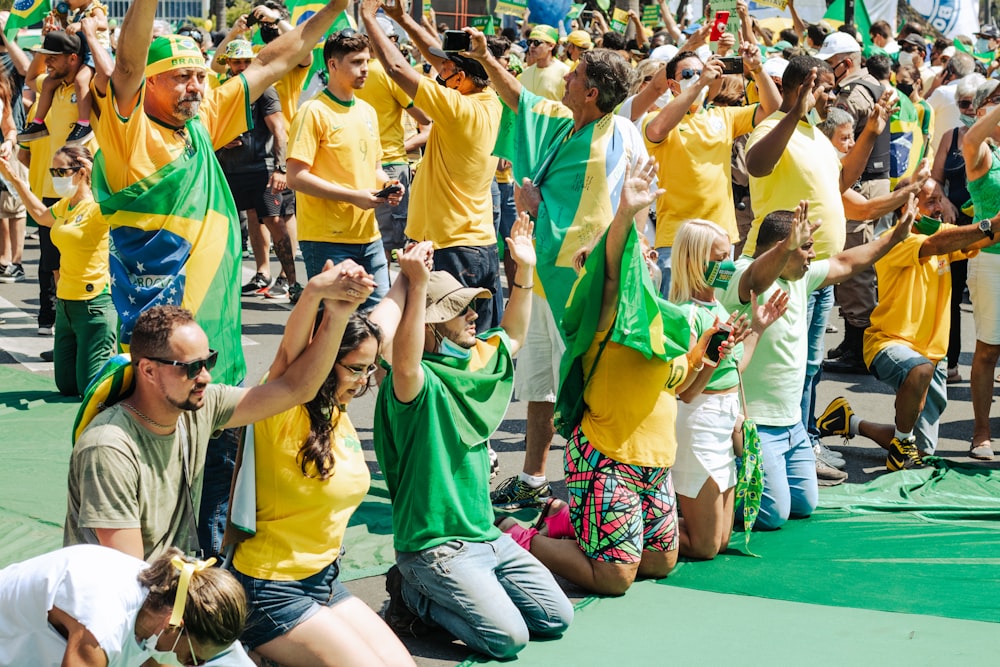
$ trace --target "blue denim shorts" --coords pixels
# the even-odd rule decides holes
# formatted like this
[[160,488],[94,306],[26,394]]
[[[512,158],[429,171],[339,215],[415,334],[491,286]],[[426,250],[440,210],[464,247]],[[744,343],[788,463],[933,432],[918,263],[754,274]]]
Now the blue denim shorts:
[[947,359],[942,359],[937,364],[905,345],[893,344],[878,352],[872,360],[871,369],[876,378],[898,391],[909,374],[915,367],[925,364],[935,365],[934,374],[927,391],[925,402],[914,429],[917,445],[922,453],[931,454],[935,451],[938,440],[940,418],[947,405]]
[[339,559],[312,576],[296,581],[276,581],[259,579],[245,575],[234,569],[233,573],[245,589],[248,603],[248,616],[245,630],[241,639],[248,649],[252,650],[286,633],[318,612],[322,605],[330,607],[352,596],[339,580]]

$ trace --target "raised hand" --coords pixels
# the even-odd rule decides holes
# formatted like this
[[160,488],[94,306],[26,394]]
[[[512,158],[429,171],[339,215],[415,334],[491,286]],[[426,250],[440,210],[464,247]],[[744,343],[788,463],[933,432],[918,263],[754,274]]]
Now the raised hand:
[[815,230],[819,228],[821,221],[814,224],[809,222],[808,213],[809,204],[807,200],[802,200],[796,208],[793,215],[793,219],[790,233],[786,241],[786,249],[791,251],[799,248],[809,242]]
[[658,197],[666,192],[662,189],[652,190],[652,186],[656,179],[658,166],[654,158],[649,158],[643,162],[638,162],[628,167],[626,177],[622,187],[619,209],[631,219],[639,211],[650,206]]
[[789,294],[781,289],[776,289],[765,303],[758,304],[757,294],[751,289],[751,321],[750,326],[752,331],[759,335],[769,326],[782,317],[787,310],[789,299]]
[[335,266],[331,260],[327,260],[321,273],[309,282],[314,282],[321,291],[321,296],[328,301],[337,302],[345,302],[355,307],[359,306],[365,302],[377,286],[373,276],[369,275],[365,269],[351,260],[345,260]]
[[511,235],[505,239],[506,249],[518,267],[530,268],[536,265],[537,259],[533,241],[533,234],[534,224],[526,212],[520,211],[512,228]]
[[816,67],[812,69],[798,89],[795,106],[795,110],[800,117],[804,117],[815,105],[816,99],[813,89],[818,75]]
[[488,56],[487,42],[486,37],[482,32],[475,28],[471,27],[466,27],[462,29],[470,36],[470,50],[461,53],[461,55],[472,58],[481,62],[486,60]]
[[426,283],[430,276],[433,264],[433,244],[429,241],[424,241],[408,247],[398,256],[401,271],[411,283],[417,285]]
[[904,213],[898,224],[891,231],[893,243],[898,243],[908,237],[912,230],[912,226],[918,210],[916,195],[910,194],[909,198],[903,209]]

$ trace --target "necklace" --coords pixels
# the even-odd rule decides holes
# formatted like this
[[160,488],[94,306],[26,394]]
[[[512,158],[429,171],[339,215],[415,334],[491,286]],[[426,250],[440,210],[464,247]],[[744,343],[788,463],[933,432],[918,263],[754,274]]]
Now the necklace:
[[129,410],[145,421],[154,426],[163,429],[171,429],[175,428],[176,424],[172,425],[168,425],[162,424],[150,418],[129,402],[122,402],[122,405]]

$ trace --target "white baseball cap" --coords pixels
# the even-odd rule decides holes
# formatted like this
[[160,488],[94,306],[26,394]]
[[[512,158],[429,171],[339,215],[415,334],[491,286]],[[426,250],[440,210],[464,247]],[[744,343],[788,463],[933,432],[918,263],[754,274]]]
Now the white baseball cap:
[[679,51],[678,47],[673,45],[662,45],[655,48],[649,55],[649,59],[654,60],[659,60],[665,62],[669,62]]
[[837,31],[832,33],[825,38],[821,48],[816,57],[823,60],[829,60],[833,55],[853,53],[861,53],[862,49],[858,42],[850,35],[846,33]]

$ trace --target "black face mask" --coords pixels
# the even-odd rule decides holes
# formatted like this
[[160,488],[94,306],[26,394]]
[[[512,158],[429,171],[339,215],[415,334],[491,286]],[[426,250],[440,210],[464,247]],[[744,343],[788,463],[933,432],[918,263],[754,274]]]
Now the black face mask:
[[260,27],[260,37],[265,44],[269,43],[279,36],[279,30],[273,26],[261,24]]
[[898,83],[896,87],[902,94],[908,97],[912,94],[913,90],[913,84],[909,83]]

